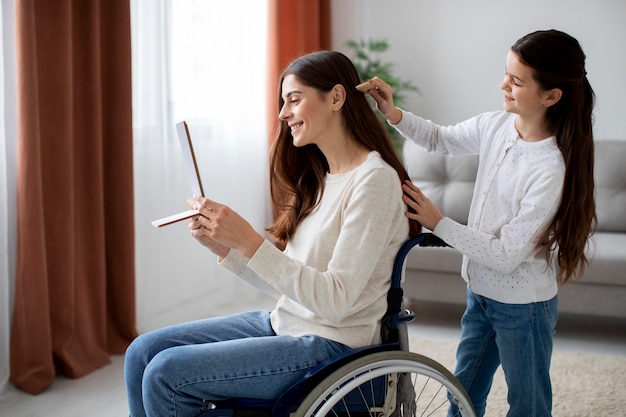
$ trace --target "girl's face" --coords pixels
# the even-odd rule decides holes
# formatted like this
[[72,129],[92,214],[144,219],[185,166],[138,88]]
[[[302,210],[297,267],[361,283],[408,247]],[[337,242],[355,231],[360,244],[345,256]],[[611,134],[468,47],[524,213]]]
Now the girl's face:
[[295,75],[289,74],[283,80],[281,93],[284,103],[279,113],[279,120],[286,121],[290,129],[294,146],[300,147],[310,144],[315,144],[319,146],[324,137],[323,133],[327,131],[333,112],[333,101],[330,93],[326,94],[322,94],[314,88],[307,86],[299,82]]
[[506,61],[506,73],[500,88],[504,91],[504,110],[511,113],[517,114],[523,117],[536,119],[538,117],[543,117],[549,105],[553,104],[550,100],[549,95],[550,93],[542,89],[538,83],[534,80],[532,68],[521,62],[518,55],[514,51],[509,51]]

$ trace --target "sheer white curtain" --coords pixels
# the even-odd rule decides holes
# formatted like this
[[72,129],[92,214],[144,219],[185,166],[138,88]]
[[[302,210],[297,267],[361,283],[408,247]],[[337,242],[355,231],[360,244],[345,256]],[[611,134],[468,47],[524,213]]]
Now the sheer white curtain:
[[13,12],[13,0],[3,0],[0,4],[0,154],[0,395],[7,387],[9,375],[9,343],[15,272],[16,238],[16,123],[15,68],[15,60]]
[[241,214],[258,230],[262,231],[269,221],[268,187],[267,182],[266,74],[267,2],[260,0],[131,0],[133,48],[133,122],[134,141],[138,327],[140,332],[175,322],[258,307],[265,300],[217,267],[214,257],[190,237],[184,222],[155,230],[149,221],[186,209],[185,200],[192,192],[185,178],[178,142],[175,138],[174,124],[182,119],[188,121],[207,197],[228,205]]

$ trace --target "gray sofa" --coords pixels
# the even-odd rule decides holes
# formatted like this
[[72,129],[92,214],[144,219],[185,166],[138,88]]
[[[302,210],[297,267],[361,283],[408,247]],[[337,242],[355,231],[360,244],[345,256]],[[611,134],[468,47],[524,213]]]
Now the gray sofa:
[[[581,280],[571,281],[559,290],[559,312],[592,316],[626,318],[626,161],[626,141],[597,140],[595,144],[595,160],[596,204],[599,223],[588,252],[591,257],[591,263]],[[467,220],[477,167],[477,156],[451,158],[427,153],[415,144],[407,141],[403,153],[410,177],[438,207],[444,215],[465,224]],[[458,304],[465,304],[465,284],[460,275],[462,256],[452,248],[416,248],[409,254],[406,263],[405,295],[410,302],[425,301]]]

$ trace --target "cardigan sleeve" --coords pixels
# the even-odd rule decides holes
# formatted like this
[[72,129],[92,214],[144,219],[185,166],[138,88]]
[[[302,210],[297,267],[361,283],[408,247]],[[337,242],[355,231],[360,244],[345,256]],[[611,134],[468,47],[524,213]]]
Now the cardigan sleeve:
[[495,111],[482,113],[456,124],[447,126],[439,125],[429,120],[424,119],[410,112],[400,109],[402,113],[402,120],[393,127],[407,139],[424,148],[428,152],[451,156],[474,155],[485,153],[484,146],[490,146],[486,138],[493,137],[503,126],[513,125],[514,115],[503,111]]

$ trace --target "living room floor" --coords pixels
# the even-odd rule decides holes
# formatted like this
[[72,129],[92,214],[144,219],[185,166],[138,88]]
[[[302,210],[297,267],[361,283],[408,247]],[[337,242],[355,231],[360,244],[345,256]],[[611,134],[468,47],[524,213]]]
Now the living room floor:
[[[626,356],[626,319],[617,319],[561,314],[558,321],[554,339],[555,349],[577,351],[602,355]],[[416,317],[410,326],[417,335],[424,333],[424,337],[454,338],[458,340],[460,336],[460,319],[463,312],[463,306],[455,305],[422,303],[418,305],[412,305],[408,307],[415,312]]]
[[[83,378],[75,380],[59,377],[48,390],[37,396],[32,396],[10,387],[0,399],[0,417],[122,417],[128,415],[123,378],[123,356],[113,356],[111,364]],[[555,350],[571,350],[601,355],[626,356],[626,320],[617,320],[572,316],[562,316],[559,320],[555,337]],[[459,319],[463,311],[461,306],[422,303],[417,306],[409,306],[416,314],[416,318],[410,325],[410,332],[418,337],[452,339],[458,340],[460,333]]]

